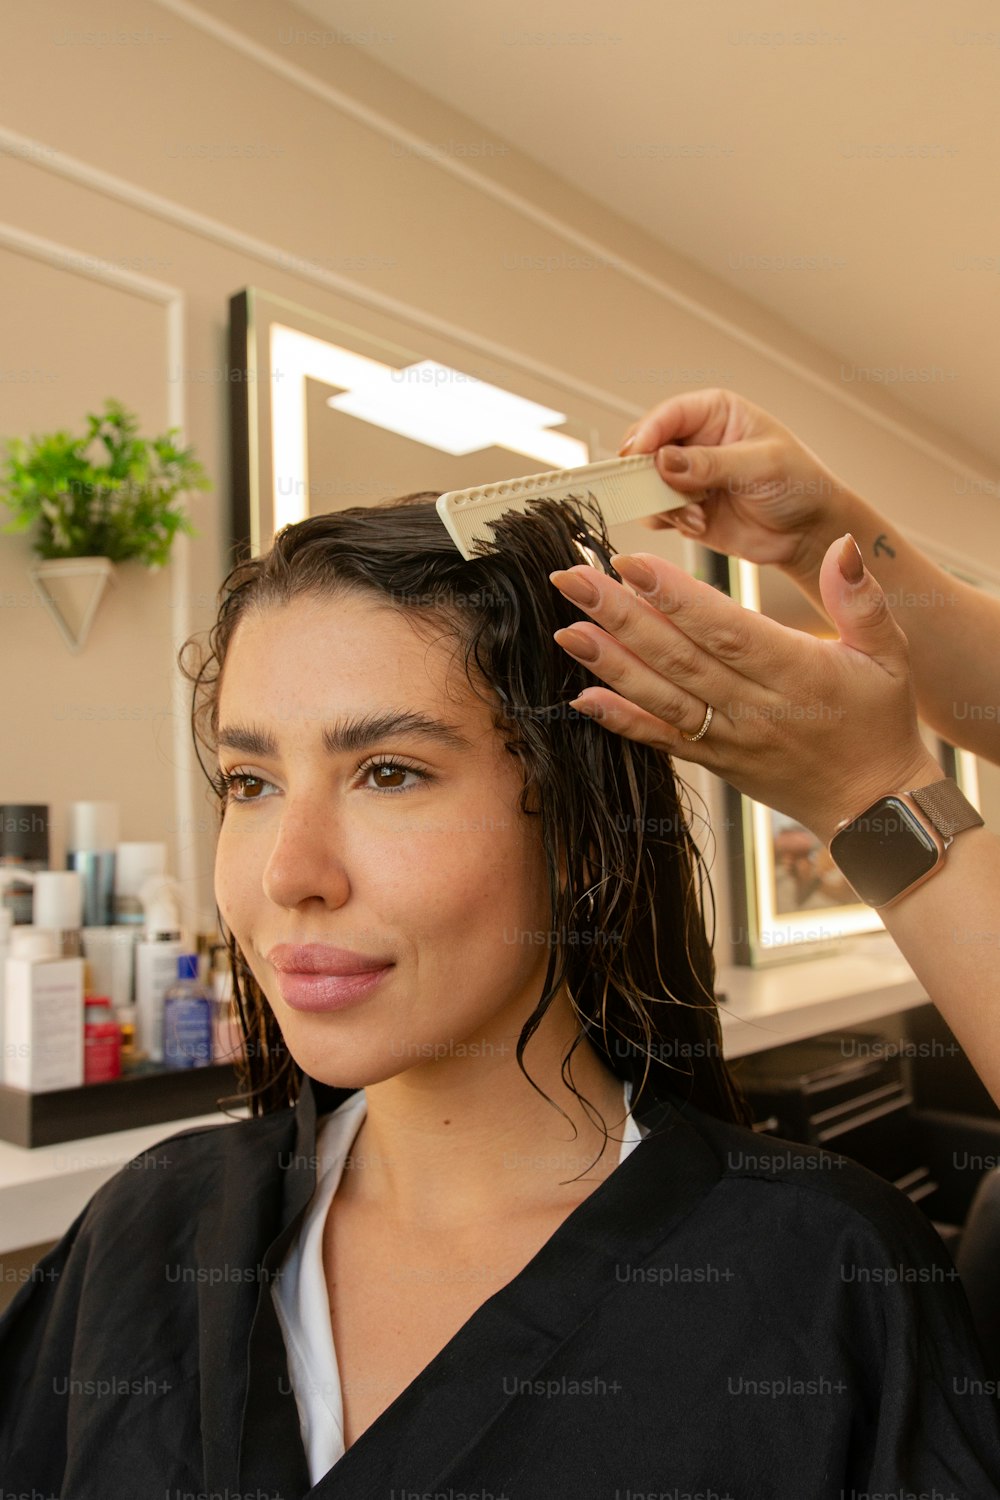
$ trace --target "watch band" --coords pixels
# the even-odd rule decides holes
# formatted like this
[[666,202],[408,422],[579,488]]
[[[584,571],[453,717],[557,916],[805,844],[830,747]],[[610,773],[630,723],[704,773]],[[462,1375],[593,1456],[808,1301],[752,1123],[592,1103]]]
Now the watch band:
[[946,847],[957,833],[976,826],[984,826],[984,819],[964,795],[953,778],[947,777],[917,789],[912,789],[908,793],[928,817],[945,841]]
[[933,783],[907,791],[885,793],[852,818],[843,819],[827,848],[831,857],[861,901],[880,911],[889,908],[942,868],[949,847],[958,832],[985,824],[983,818],[965,797],[952,777],[943,777]]

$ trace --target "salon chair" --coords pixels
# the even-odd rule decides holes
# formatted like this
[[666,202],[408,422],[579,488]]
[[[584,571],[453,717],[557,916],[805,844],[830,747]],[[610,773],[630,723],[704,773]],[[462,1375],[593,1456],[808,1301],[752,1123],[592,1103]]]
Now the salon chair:
[[[1000,1122],[974,1115],[942,1110],[915,1109],[910,1113],[921,1154],[939,1187],[934,1206],[935,1226],[943,1236],[954,1260],[968,1298],[990,1378],[1000,1382],[1000,1164]],[[983,1163],[986,1170],[976,1170],[975,1162]]]
[[970,1303],[990,1378],[1000,1382],[1000,1166],[986,1173],[981,1181],[964,1227],[956,1259],[956,1264]]

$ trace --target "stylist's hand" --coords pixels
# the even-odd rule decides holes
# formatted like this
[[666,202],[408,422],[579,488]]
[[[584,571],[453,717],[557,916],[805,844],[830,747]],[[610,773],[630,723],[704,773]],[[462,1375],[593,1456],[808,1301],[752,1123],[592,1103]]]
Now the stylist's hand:
[[[580,578],[595,586],[600,599],[592,606],[575,601],[590,619],[556,633],[555,639],[566,648],[579,636],[598,648],[586,668],[609,685],[588,687],[572,704],[618,734],[704,766],[745,793],[806,825],[825,845],[842,819],[855,815],[884,793],[923,785],[945,775],[919,737],[906,637],[895,621],[880,586],[864,566],[852,538],[840,538],[826,550],[820,570],[821,596],[841,639],[822,640],[771,621],[651,553],[632,554],[652,574],[653,592],[641,598],[602,571],[582,564],[550,576],[570,599],[567,583]],[[612,565],[636,589],[642,584],[623,555],[614,555]],[[706,735],[694,743],[682,737],[700,731],[709,703],[715,711]],[[842,543],[845,571],[861,580],[852,584],[841,570]]]
[[713,549],[757,563],[771,563],[794,570],[821,541],[825,548],[831,537],[846,530],[839,522],[840,501],[850,492],[801,441],[770,414],[731,391],[712,387],[671,397],[649,411],[628,429],[619,452],[632,454],[656,452],[657,470],[671,487],[683,493],[705,492],[686,507],[642,520],[648,528],[671,526]]

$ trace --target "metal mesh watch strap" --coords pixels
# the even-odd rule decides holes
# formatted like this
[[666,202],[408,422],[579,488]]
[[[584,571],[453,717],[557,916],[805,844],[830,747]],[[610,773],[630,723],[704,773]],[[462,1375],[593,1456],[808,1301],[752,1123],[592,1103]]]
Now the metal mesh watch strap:
[[947,777],[920,788],[911,790],[909,794],[925,813],[945,840],[949,840],[960,831],[977,826],[984,826],[984,819],[963,794],[953,778]]

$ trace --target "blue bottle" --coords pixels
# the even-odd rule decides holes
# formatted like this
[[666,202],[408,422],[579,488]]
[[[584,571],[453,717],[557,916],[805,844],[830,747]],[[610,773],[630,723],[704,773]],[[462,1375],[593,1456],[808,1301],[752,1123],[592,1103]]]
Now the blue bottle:
[[185,954],[177,958],[178,981],[167,989],[164,996],[164,1066],[170,1069],[183,1069],[212,1065],[212,1015],[211,996],[198,979],[198,954]]

